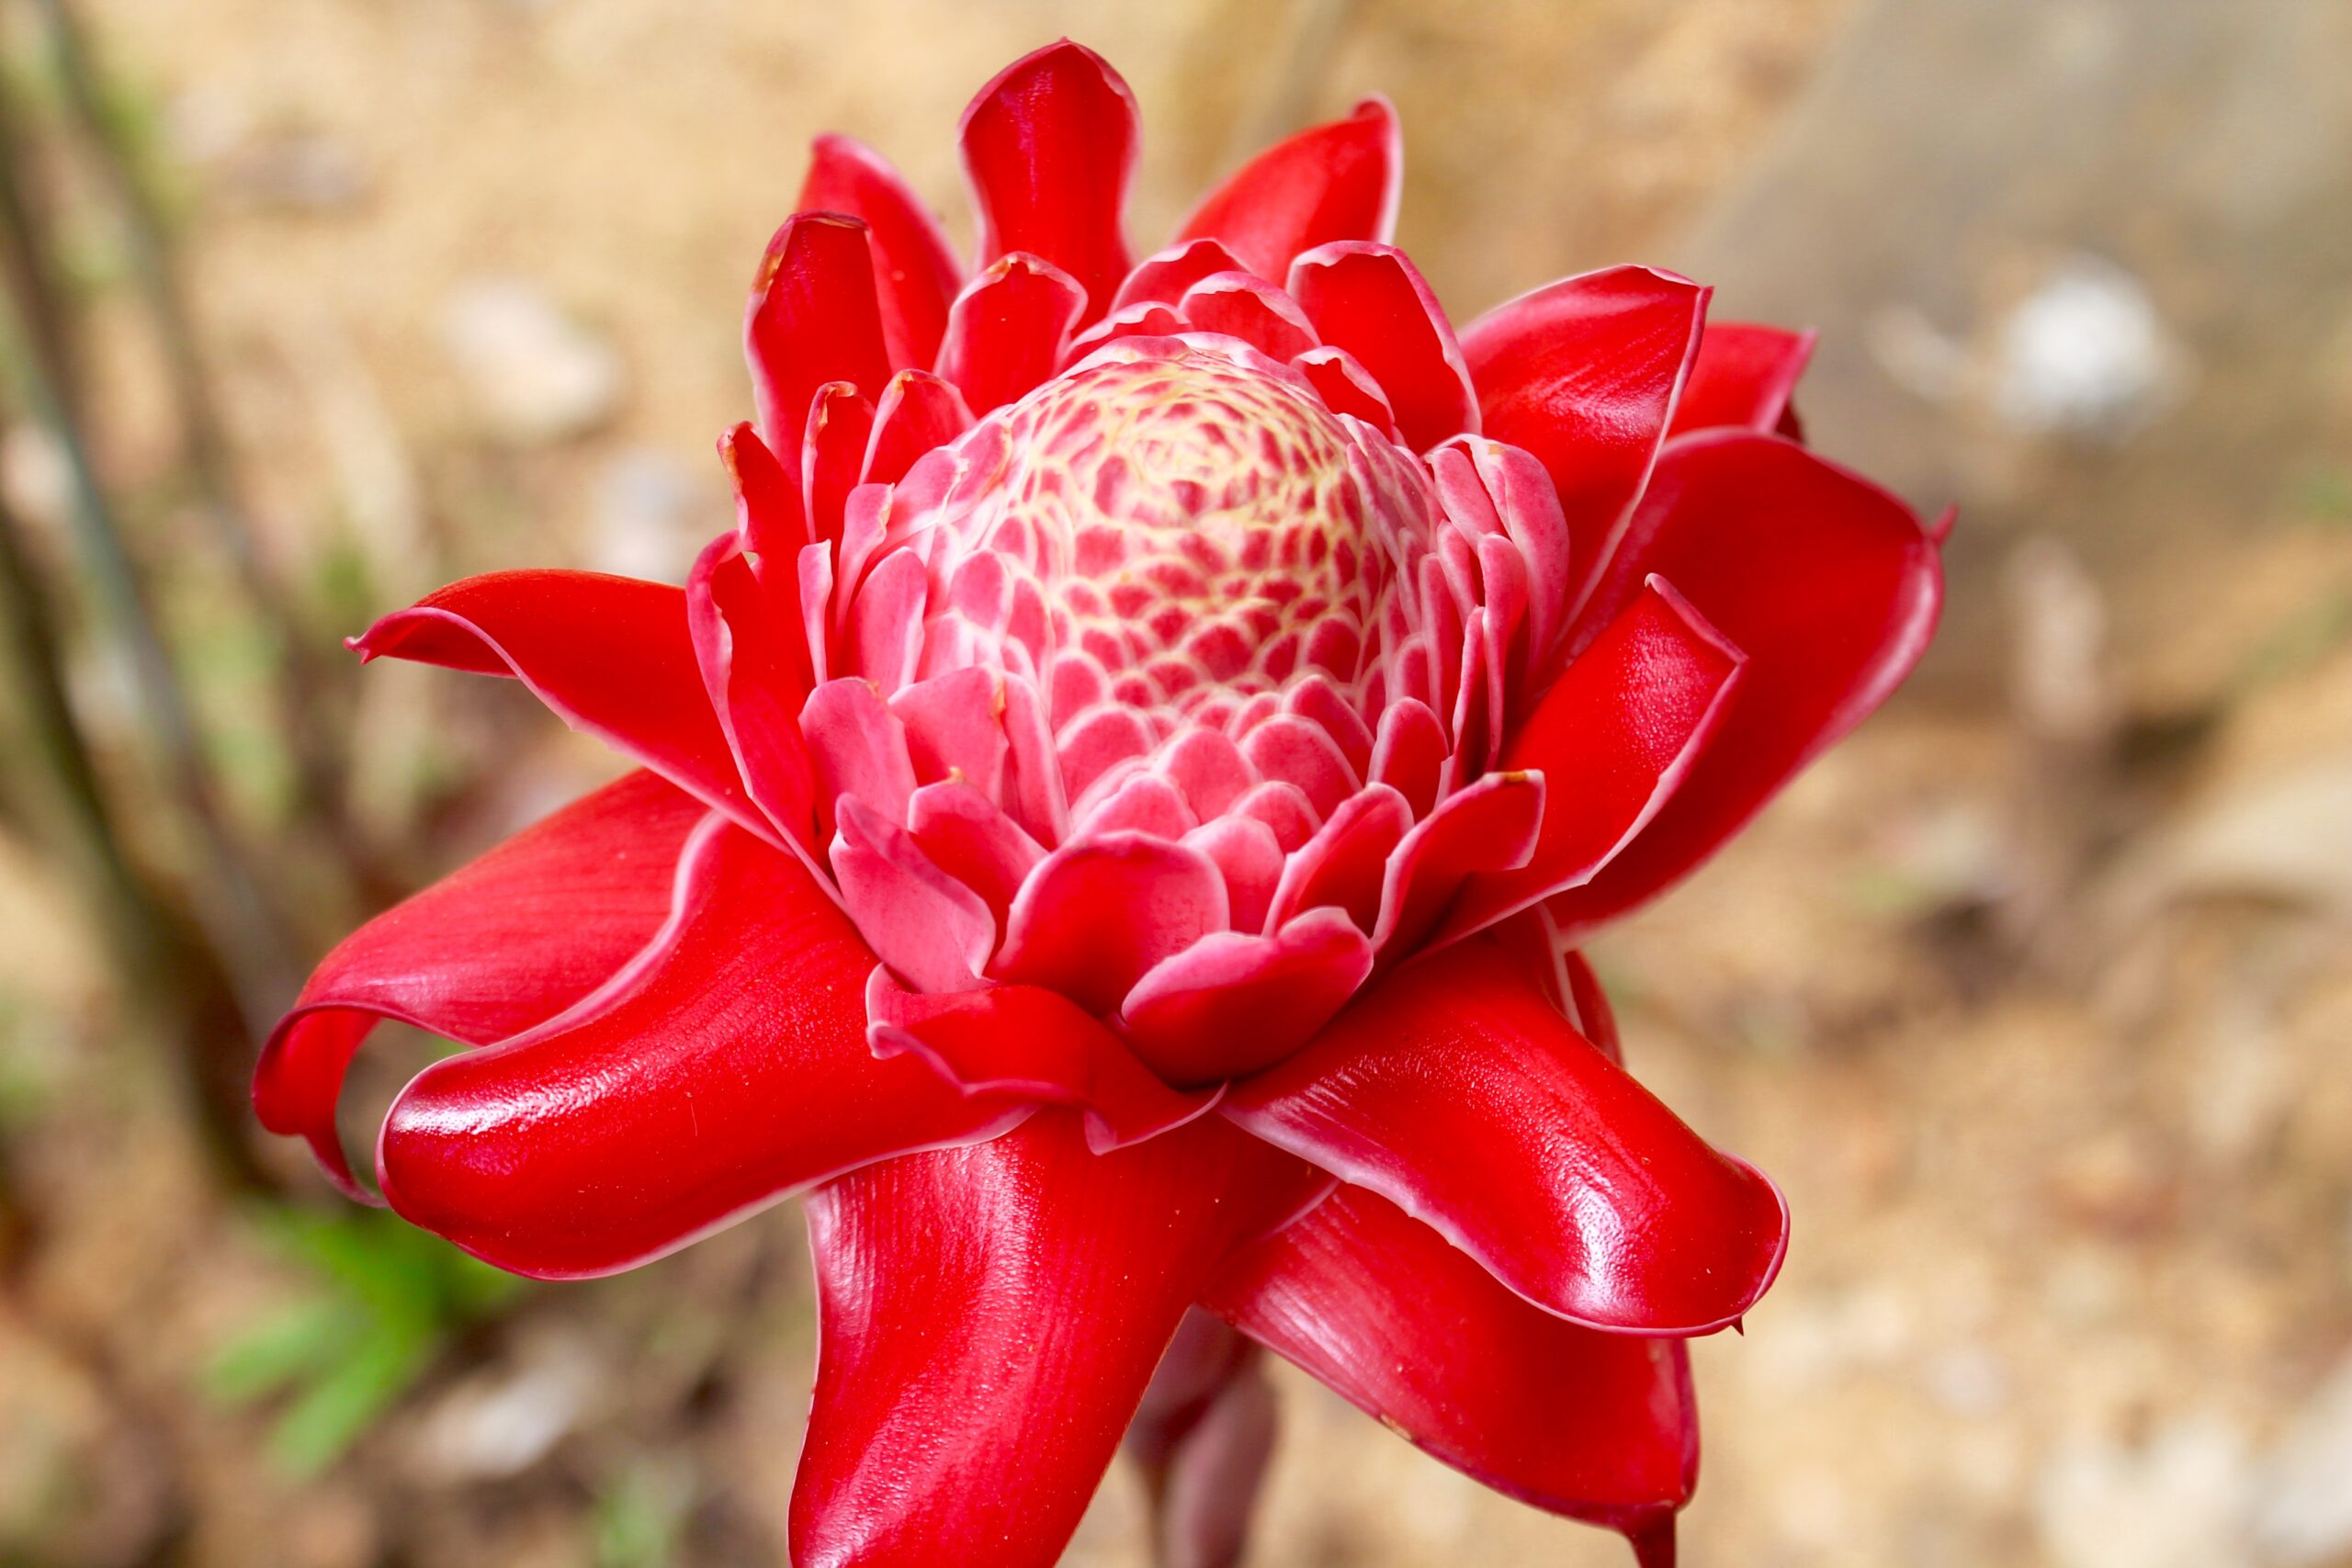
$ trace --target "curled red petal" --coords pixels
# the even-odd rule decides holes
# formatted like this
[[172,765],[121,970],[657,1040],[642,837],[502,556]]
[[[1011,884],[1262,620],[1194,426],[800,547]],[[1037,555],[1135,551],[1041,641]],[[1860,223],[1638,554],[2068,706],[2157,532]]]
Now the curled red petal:
[[1194,283],[1216,273],[1241,268],[1241,261],[1215,239],[1194,239],[1174,244],[1139,262],[1123,283],[1114,301],[1114,310],[1147,302],[1173,303]]
[[675,586],[589,572],[537,570],[487,573],[444,587],[408,609],[387,615],[349,644],[365,660],[387,656],[472,672],[514,676],[571,727],[598,738],[765,837],[775,831],[745,795],[731,751],[706,692],[689,627],[684,592]]
[[800,467],[804,510],[816,537],[838,542],[843,536],[847,496],[860,483],[876,416],[875,405],[849,381],[834,381],[818,388],[808,403]]
[[1385,394],[1404,442],[1419,451],[1458,434],[1480,431],[1480,409],[1462,348],[1432,291],[1404,254],[1386,244],[1339,241],[1300,254],[1289,271],[1287,288],[1325,343],[1346,350],[1374,378]]
[[1215,863],[1197,850],[1130,832],[1114,832],[1069,843],[1050,855],[1030,874],[1012,906],[1005,940],[993,969],[997,978],[1058,990],[1097,1015],[1111,1015],[1136,981],[1157,963],[1227,924],[1228,908],[1223,879]]
[[1248,273],[1238,271],[1215,275],[1193,285],[1184,295],[1180,307],[1186,321],[1196,330],[1236,337],[1274,358],[1286,361],[1317,345],[1314,330],[1295,302],[1275,286]]
[[392,1106],[379,1143],[379,1177],[387,1200],[401,1214],[500,1267],[542,1278],[582,1278],[628,1269],[673,1249],[788,1191],[896,1154],[990,1135],[1025,1115],[1025,1107],[961,1094],[917,1061],[877,1061],[866,1046],[864,987],[876,960],[801,863],[715,818],[697,833],[681,863],[674,912],[662,936],[596,996],[540,1028],[485,1050],[440,1061],[416,1076]]
[[1744,657],[1663,582],[1654,579],[1571,664],[1507,745],[1505,769],[1543,772],[1548,783],[1533,855],[1516,869],[1486,873],[1472,879],[1445,922],[1448,936],[1477,930],[1566,888],[1581,886],[1635,842],[1684,784],[1736,708]]
[[1414,950],[1471,875],[1524,866],[1540,847],[1547,790],[1543,773],[1508,770],[1485,776],[1450,796],[1403,837],[1385,866],[1374,943],[1387,962]]
[[1163,1078],[1177,1084],[1210,1084],[1264,1067],[1305,1043],[1344,1005],[1372,969],[1373,946],[1343,910],[1324,907],[1301,914],[1270,937],[1227,931],[1212,934],[1149,970],[1125,998],[1122,1015],[1135,1053]]
[[1150,1138],[1193,1120],[1214,1105],[1217,1090],[1178,1091],[1155,1076],[1116,1034],[1060,994],[1028,986],[996,986],[948,994],[922,995],[909,990],[878,967],[867,983],[868,1033],[877,1055],[913,1054],[963,1091],[1071,1108],[1086,1113],[1089,1144],[1100,1153]]
[[1310,128],[1261,152],[1209,195],[1181,227],[1180,240],[1213,238],[1224,243],[1250,270],[1265,278],[1281,279],[1299,254],[1332,241],[1392,241],[1402,179],[1403,148],[1395,108],[1383,97],[1363,100],[1346,119]]
[[1598,1331],[1554,1317],[1519,1299],[1434,1232],[1374,1192],[1343,1185],[1307,1215],[1239,1253],[1204,1298],[1206,1305],[1427,1452],[1489,1486],[1536,1506],[1656,1540],[1690,1495],[1696,1478],[1699,1432],[1686,1348],[1681,1341]]
[[679,852],[707,808],[651,773],[639,770],[572,803],[357,929],[324,957],[260,1054],[253,1090],[257,1117],[272,1132],[303,1136],[330,1177],[349,1194],[371,1201],[354,1176],[334,1129],[336,1103],[348,1062],[379,1019],[392,1018],[465,1044],[481,1045],[544,1022],[602,985],[656,935],[668,914]]
[[821,1315],[817,1388],[791,1507],[791,1560],[805,1568],[1044,1568],[1057,1560],[1094,1492],[1181,1317],[1228,1252],[1295,1208],[1308,1176],[1295,1164],[1211,1116],[1132,1148],[1091,1154],[1074,1113],[1045,1111],[1013,1132],[982,1145],[878,1164],[821,1190],[808,1203]]
[[1642,266],[1619,266],[1560,280],[1495,308],[1464,329],[1461,344],[1479,396],[1486,434],[1532,452],[1553,479],[1568,528],[1572,592],[1560,611],[1572,615],[1609,561],[1665,438],[1677,397],[1700,347],[1709,290],[1676,275]]
[[1650,897],[1699,864],[1815,755],[1846,733],[1891,693],[1925,651],[1941,607],[1942,576],[1939,545],[1905,503],[1873,484],[1781,437],[1724,429],[1678,439],[1666,450],[1620,550],[1568,640],[1572,648],[1597,638],[1653,573],[1668,581],[1747,658],[1741,688],[1715,737],[1645,831],[1586,885],[1555,899],[1552,910],[1569,940]]
[[1055,369],[1080,317],[1084,290],[1070,275],[1036,255],[1018,252],[997,259],[974,278],[954,303],[939,364],[939,374],[957,387],[973,414],[981,416],[1041,384]]
[[1245,1128],[1351,1183],[1375,1190],[1434,1227],[1513,1291],[1548,1311],[1596,1327],[1650,1334],[1697,1334],[1726,1326],[1752,1306],[1777,1272],[1787,1240],[1786,1207],[1776,1189],[1753,1168],[1710,1147],[1626,1073],[1568,1027],[1522,961],[1486,940],[1461,943],[1408,964],[1360,997],[1296,1056],[1231,1089],[1220,1111]]
[[891,165],[875,152],[847,137],[826,133],[814,139],[810,166],[795,206],[801,210],[829,210],[857,218],[867,226],[880,323],[889,363],[896,367],[929,368],[936,356],[950,301],[960,284],[960,271],[937,220]]
[[866,226],[857,219],[836,212],[803,211],[787,220],[769,243],[746,310],[745,339],[760,431],[772,451],[797,477],[803,436],[812,398],[827,382],[848,381],[868,399],[877,397],[889,378],[891,362],[885,347]]
[[707,693],[750,799],[787,840],[806,850],[813,847],[811,763],[797,719],[811,682],[807,648],[797,617],[781,613],[737,531],[722,535],[703,551],[690,572],[685,595],[689,627]]
[[1713,427],[1737,427],[1796,437],[1801,434],[1792,406],[1793,394],[1814,351],[1817,334],[1752,323],[1721,321],[1708,323],[1673,417],[1669,436]]
[[861,481],[896,484],[923,455],[953,440],[972,424],[972,414],[953,384],[925,369],[905,369],[894,376],[876,404],[872,434],[860,473]]
[[1018,251],[1042,257],[1076,281],[1085,295],[1080,326],[1106,312],[1130,262],[1123,230],[1124,206],[1138,145],[1137,113],[1131,91],[1115,71],[1095,52],[1064,39],[1012,63],[983,87],[965,112],[959,132],[964,164],[982,224],[978,256],[984,265]]

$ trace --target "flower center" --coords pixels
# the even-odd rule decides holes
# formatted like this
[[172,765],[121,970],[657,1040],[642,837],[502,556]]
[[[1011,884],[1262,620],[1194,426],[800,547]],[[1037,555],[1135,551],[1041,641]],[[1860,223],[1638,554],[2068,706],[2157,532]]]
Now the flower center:
[[1055,660],[1080,653],[1099,665],[1122,700],[1189,707],[1212,692],[1272,692],[1312,666],[1346,683],[1358,678],[1374,606],[1389,575],[1389,553],[1374,536],[1373,519],[1385,509],[1361,440],[1305,384],[1279,367],[1158,343],[1052,381],[997,415],[1002,459],[959,529],[966,542],[1019,561],[1045,593]]

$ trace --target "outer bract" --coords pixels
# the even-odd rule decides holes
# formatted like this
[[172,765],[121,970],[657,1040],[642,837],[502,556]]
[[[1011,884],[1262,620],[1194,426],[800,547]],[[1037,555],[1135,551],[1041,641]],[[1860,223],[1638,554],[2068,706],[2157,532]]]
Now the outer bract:
[[1066,41],[1019,61],[981,91],[961,123],[982,249],[967,274],[904,181],[866,148],[820,138],[802,199],[765,253],[745,318],[756,420],[722,439],[739,510],[682,588],[545,570],[461,581],[370,628],[356,649],[516,679],[639,769],[371,922],[330,954],[263,1055],[255,1100],[268,1127],[302,1135],[356,1196],[333,1123],[344,1066],[379,1017],[480,1047],[420,1073],[386,1118],[375,1162],[384,1201],[478,1255],[522,1273],[569,1278],[635,1266],[781,1195],[809,1190],[824,1341],[791,1534],[801,1565],[1046,1565],[1057,1556],[1130,1421],[1172,1551],[1230,1562],[1272,1428],[1253,1355],[1195,1303],[1467,1472],[1532,1504],[1625,1530],[1650,1564],[1668,1562],[1698,1452],[1683,1337],[1736,1323],[1771,1282],[1787,1240],[1781,1196],[1753,1168],[1711,1148],[1620,1066],[1605,1000],[1572,944],[1679,880],[1904,677],[1937,618],[1939,537],[1892,496],[1799,446],[1791,399],[1811,337],[1705,320],[1707,290],[1671,274],[1624,266],[1550,284],[1456,331],[1392,237],[1401,150],[1385,102],[1272,148],[1204,199],[1171,247],[1133,260],[1120,211],[1136,144],[1132,95],[1104,61]]

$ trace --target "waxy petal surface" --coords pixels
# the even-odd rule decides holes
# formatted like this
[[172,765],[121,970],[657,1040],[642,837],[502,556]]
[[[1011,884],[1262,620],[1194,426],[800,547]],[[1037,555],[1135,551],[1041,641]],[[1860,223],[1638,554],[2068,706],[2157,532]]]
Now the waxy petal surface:
[[791,1508],[791,1556],[800,1568],[1050,1568],[1069,1540],[1183,1314],[1230,1251],[1294,1209],[1306,1177],[1297,1165],[1211,1116],[1134,1147],[1095,1156],[1071,1111],[1046,1111],[992,1142],[879,1164],[821,1190],[808,1204],[821,1314],[818,1384]]
[[894,367],[928,369],[934,361],[944,327],[948,305],[960,285],[960,273],[940,225],[891,165],[872,150],[841,134],[817,136],[797,208],[802,210],[826,210],[853,216],[866,224],[881,326],[889,362]]
[[1216,239],[1261,277],[1280,281],[1299,254],[1334,241],[1391,242],[1394,235],[1404,158],[1396,110],[1384,97],[1364,99],[1346,119],[1311,128],[1260,153],[1204,200],[1180,230],[1180,240]]
[[497,1046],[435,1063],[404,1089],[388,1116],[377,1156],[381,1188],[395,1211],[499,1267],[541,1278],[580,1278],[617,1271],[658,1257],[788,1191],[896,1154],[983,1137],[1018,1121],[1025,1107],[964,1096],[914,1059],[876,1060],[865,1043],[865,987],[876,959],[800,862],[712,819],[685,852],[670,928],[634,964],[572,1013]]
[[1782,438],[1736,431],[1713,431],[1677,440],[1667,452],[1619,552],[1570,637],[1571,647],[1597,637],[1653,573],[1669,581],[1747,660],[1740,690],[1712,742],[1644,832],[1588,884],[1554,900],[1551,910],[1569,940],[1655,896],[1705,859],[1806,762],[1869,714],[1905,678],[1927,646],[1941,606],[1940,550],[1907,506],[1883,490]]
[[801,212],[787,220],[769,243],[746,310],[745,339],[760,431],[768,446],[796,477],[799,472],[800,452],[811,400],[819,389],[832,381],[848,381],[869,400],[880,396],[891,370],[875,290],[874,263],[865,223],[833,212]]
[[590,572],[535,570],[497,572],[467,579],[435,592],[411,608],[386,615],[349,645],[366,660],[387,656],[462,671],[517,678],[569,726],[605,741],[764,836],[775,831],[745,795],[730,748],[707,697],[692,639],[683,591],[674,586]]
[[1375,1190],[1431,1225],[1520,1295],[1563,1317],[1598,1327],[1649,1334],[1701,1334],[1730,1324],[1751,1306],[1776,1274],[1787,1239],[1786,1209],[1776,1189],[1750,1167],[1716,1152],[1561,1018],[1522,961],[1487,941],[1460,943],[1407,966],[1360,998],[1295,1057],[1230,1089],[1220,1111],[1247,1129],[1351,1183]]
[[1814,351],[1817,334],[1752,323],[1722,321],[1708,324],[1673,418],[1669,436],[1716,427],[1736,427],[1797,437],[1800,432],[1792,406],[1792,396]]
[[677,862],[689,832],[708,814],[706,807],[650,773],[638,771],[574,802],[363,925],[325,955],[262,1051],[253,1089],[257,1117],[269,1131],[303,1136],[330,1177],[350,1195],[372,1201],[352,1173],[335,1130],[336,1103],[348,1062],[379,1019],[396,1019],[467,1045],[485,1044],[546,1021],[601,986],[657,935],[670,910]]
[[1345,350],[1378,381],[1392,409],[1404,442],[1418,450],[1431,446],[1450,436],[1480,429],[1480,410],[1462,348],[1432,291],[1404,254],[1384,244],[1340,241],[1301,254],[1289,271],[1287,288],[1325,343]]
[[984,265],[1015,251],[1039,255],[1076,280],[1086,295],[1080,325],[1106,312],[1131,263],[1123,231],[1125,199],[1138,145],[1136,107],[1125,82],[1098,54],[1065,39],[1017,61],[983,87],[965,113],[960,131],[962,157],[981,220],[979,259]]

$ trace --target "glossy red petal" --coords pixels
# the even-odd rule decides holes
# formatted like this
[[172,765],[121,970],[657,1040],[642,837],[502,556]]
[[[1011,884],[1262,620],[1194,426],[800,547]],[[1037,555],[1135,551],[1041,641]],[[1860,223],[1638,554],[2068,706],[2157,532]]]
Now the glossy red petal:
[[1211,1116],[1130,1149],[1091,1154],[1074,1113],[1049,1111],[990,1143],[879,1164],[821,1190],[808,1204],[821,1314],[818,1383],[791,1508],[791,1559],[804,1568],[1049,1568],[1068,1543],[1182,1315],[1228,1252],[1296,1204],[1297,1166]]
[[1582,886],[1634,842],[1668,805],[1737,709],[1744,657],[1664,583],[1653,579],[1568,668],[1508,743],[1505,769],[1541,772],[1548,783],[1534,853],[1519,868],[1476,875],[1463,891],[1443,929],[1450,937],[1477,930],[1566,888]]
[[960,272],[938,222],[897,172],[881,155],[846,137],[827,133],[814,139],[810,166],[796,205],[798,209],[840,212],[861,220],[867,227],[880,322],[889,362],[896,368],[927,368],[934,362],[950,303],[961,282]]
[[365,660],[390,657],[468,671],[516,677],[569,726],[606,742],[764,836],[775,831],[746,797],[730,749],[707,694],[692,639],[684,592],[675,586],[589,572],[537,570],[497,572],[463,580],[429,594],[415,606],[386,615],[348,645]]
[[770,597],[744,547],[741,530],[722,535],[703,551],[690,572],[685,597],[689,627],[707,693],[750,799],[787,840],[806,850],[813,847],[811,764],[797,720],[810,683],[808,651],[797,620]]
[[1197,850],[1122,831],[1074,842],[1054,852],[1033,872],[1012,906],[1005,940],[993,970],[997,978],[1060,991],[1099,1016],[1113,1014],[1136,981],[1159,962],[1227,924],[1228,908],[1222,877],[1214,863]]
[[1723,321],[1708,323],[1671,423],[1670,436],[1714,427],[1736,427],[1795,436],[1799,434],[1792,397],[1814,351],[1817,334],[1758,324]]
[[800,467],[804,510],[816,537],[837,541],[843,536],[846,504],[850,493],[860,482],[876,415],[875,405],[847,380],[826,383],[813,393],[808,411]]
[[1871,483],[1780,437],[1722,430],[1676,440],[1662,458],[1618,555],[1569,638],[1572,647],[1598,637],[1653,573],[1669,581],[1747,659],[1741,689],[1715,738],[1646,829],[1587,885],[1555,900],[1552,910],[1569,940],[1654,896],[1703,861],[1810,759],[1848,731],[1892,692],[1924,652],[1940,610],[1942,581],[1939,548],[1905,504]]
[[543,1022],[594,991],[656,936],[669,911],[678,856],[691,829],[707,815],[707,807],[650,773],[638,771],[576,801],[362,926],[325,956],[261,1053],[252,1089],[258,1120],[272,1132],[304,1136],[330,1177],[349,1194],[371,1201],[353,1175],[335,1131],[335,1106],[349,1059],[379,1018],[395,1019],[465,1044],[481,1045]]
[[682,863],[674,914],[662,937],[598,995],[531,1033],[426,1067],[394,1102],[379,1144],[379,1177],[387,1200],[404,1216],[498,1266],[542,1278],[607,1274],[656,1258],[788,1191],[896,1154],[983,1137],[1020,1119],[1025,1108],[962,1095],[916,1060],[877,1061],[866,1046],[864,987],[876,961],[841,912],[797,860],[716,820],[698,832]]
[[838,212],[797,212],[778,230],[766,250],[746,310],[745,340],[760,432],[774,453],[797,476],[811,399],[827,383],[846,380],[869,399],[878,396],[891,375],[875,290],[873,257],[865,223]]
[[1172,305],[1193,283],[1219,272],[1238,269],[1243,264],[1228,250],[1214,239],[1196,239],[1178,243],[1142,260],[1124,281],[1113,303],[1115,310],[1148,301]]
[[1375,431],[1393,437],[1396,431],[1395,412],[1385,392],[1365,368],[1344,350],[1326,345],[1307,350],[1297,357],[1294,367],[1307,378],[1330,411],[1363,420]]
[[1700,346],[1709,290],[1675,275],[1641,266],[1621,266],[1560,280],[1498,307],[1467,326],[1461,340],[1481,405],[1486,434],[1532,452],[1552,477],[1567,524],[1572,592],[1560,613],[1572,615],[1609,560],[1667,432],[1678,395]]
[[1750,1308],[1777,1272],[1788,1235],[1785,1206],[1774,1187],[1749,1166],[1716,1152],[1564,1021],[1524,963],[1496,944],[1477,939],[1411,963],[1359,998],[1296,1056],[1231,1089],[1220,1111],[1246,1129],[1354,1184],[1374,1190],[1433,1226],[1517,1293],[1558,1315],[1598,1327],[1648,1334],[1697,1334],[1727,1325]]
[[1299,254],[1288,276],[1287,288],[1325,343],[1346,350],[1374,378],[1385,394],[1405,443],[1419,451],[1458,434],[1480,431],[1480,409],[1462,348],[1432,291],[1404,254],[1385,244],[1340,241]]
[[1344,1185],[1304,1218],[1244,1250],[1204,1298],[1207,1305],[1422,1450],[1487,1485],[1536,1506],[1656,1540],[1691,1494],[1698,1463],[1698,1423],[1685,1347],[1680,1341],[1596,1331],[1543,1313],[1506,1290],[1467,1256],[1377,1194]]
[[1237,337],[1275,359],[1285,361],[1317,345],[1314,331],[1298,306],[1277,287],[1250,274],[1237,271],[1215,275],[1189,288],[1180,304],[1182,314],[1193,329]]
[[897,484],[923,455],[960,435],[974,420],[955,385],[927,370],[907,369],[895,375],[876,405],[871,438],[865,456],[860,477],[863,481]]
[[1301,914],[1271,937],[1230,932],[1214,933],[1149,970],[1125,998],[1122,1015],[1133,1050],[1162,1077],[1176,1084],[1210,1084],[1264,1067],[1305,1043],[1343,1006],[1372,969],[1372,944],[1342,910],[1325,907]]
[[1416,948],[1467,880],[1478,873],[1493,873],[1524,866],[1540,847],[1547,790],[1544,773],[1509,770],[1486,775],[1447,799],[1403,837],[1385,869],[1374,944],[1389,964]]
[[1095,52],[1065,39],[1018,60],[982,88],[962,117],[960,149],[980,218],[979,259],[985,264],[1018,251],[1040,256],[1076,280],[1085,294],[1080,325],[1106,312],[1130,262],[1123,230],[1124,205],[1138,146],[1137,114],[1132,93],[1118,73]]
[[1402,177],[1403,148],[1396,115],[1385,98],[1367,98],[1345,119],[1312,128],[1266,150],[1227,180],[1197,208],[1180,231],[1180,239],[1215,238],[1224,243],[1248,269],[1267,279],[1282,279],[1296,255],[1334,240],[1387,243],[1393,239]]
[[983,415],[1035,387],[1052,374],[1080,316],[1084,290],[1069,274],[1035,255],[1018,252],[992,262],[955,300],[939,363],[939,374],[957,387],[973,414]]
[[999,986],[949,994],[920,995],[902,987],[879,968],[867,982],[869,1035],[877,1055],[913,1054],[967,1094],[989,1094],[1085,1111],[1089,1142],[1099,1153],[1150,1138],[1192,1120],[1213,1105],[1217,1091],[1180,1092],[1154,1075],[1116,1034],[1059,993],[1024,986]]

